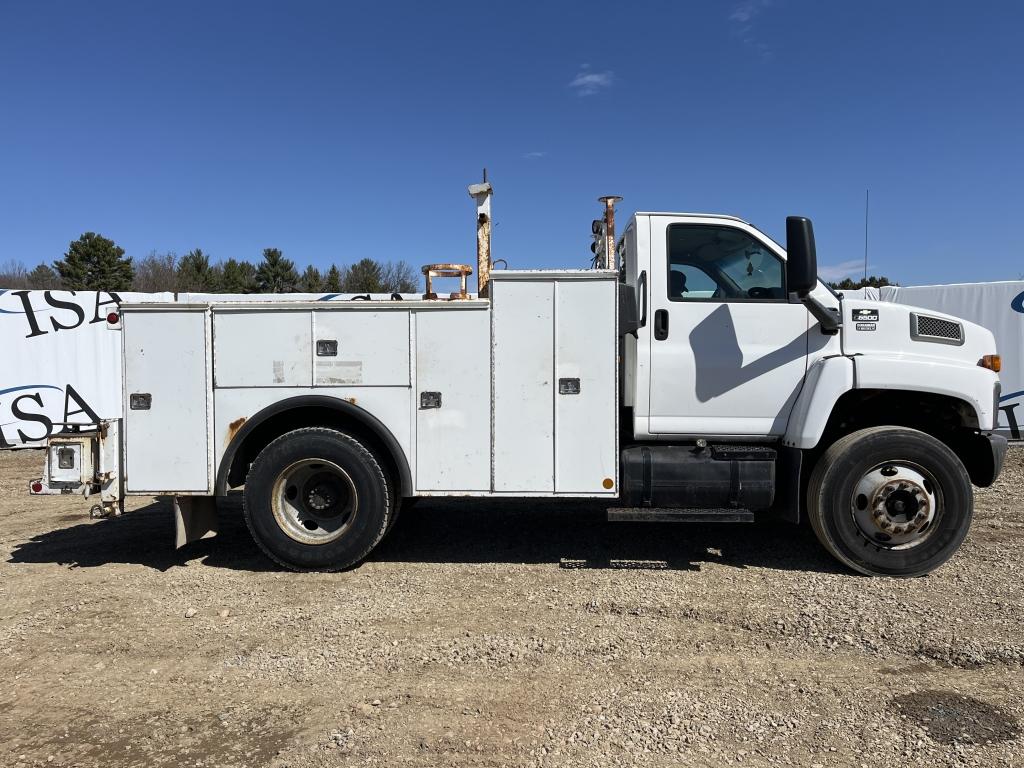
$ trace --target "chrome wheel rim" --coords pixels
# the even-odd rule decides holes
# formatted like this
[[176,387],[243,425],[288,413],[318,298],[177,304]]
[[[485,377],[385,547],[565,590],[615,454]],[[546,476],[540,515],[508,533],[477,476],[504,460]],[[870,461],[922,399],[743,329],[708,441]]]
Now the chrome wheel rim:
[[941,488],[933,476],[920,466],[907,462],[894,461],[878,464],[863,475],[855,486],[851,502],[852,515],[861,535],[876,546],[894,550],[908,549],[919,545],[930,537],[942,512]]
[[320,545],[334,541],[345,535],[351,528],[358,511],[358,497],[352,478],[338,465],[322,459],[305,459],[294,463],[279,473],[272,490],[272,505],[274,517],[281,530],[294,540],[304,544]]

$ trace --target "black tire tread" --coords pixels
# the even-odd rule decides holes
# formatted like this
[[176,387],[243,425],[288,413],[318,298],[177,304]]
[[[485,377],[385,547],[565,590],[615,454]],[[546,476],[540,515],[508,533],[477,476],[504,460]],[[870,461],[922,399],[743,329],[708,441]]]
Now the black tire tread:
[[384,523],[373,540],[360,555],[348,563],[306,568],[283,560],[268,548],[254,529],[251,519],[251,512],[243,494],[243,515],[251,536],[266,556],[281,567],[296,572],[337,572],[362,561],[379,543],[390,529],[392,515],[391,488],[383,469],[372,452],[350,435],[336,430],[320,427],[308,427],[288,432],[271,441],[259,454],[250,469],[250,476],[261,470],[261,459],[265,459],[271,448],[283,442],[300,436],[313,434],[330,437],[349,444],[379,478],[383,488],[386,502]]
[[808,482],[807,497],[808,518],[818,540],[831,555],[849,568],[866,575],[871,575],[843,554],[829,535],[824,524],[824,510],[819,502],[823,483],[828,470],[852,445],[870,434],[880,433],[893,428],[883,426],[866,428],[849,434],[834,442],[818,460]]
[[[875,426],[862,429],[844,436],[831,445],[818,460],[809,479],[807,490],[807,512],[811,526],[820,543],[834,558],[854,571],[869,576],[877,576],[881,574],[848,557],[831,535],[825,522],[826,508],[821,502],[822,489],[829,472],[837,461],[844,457],[852,447],[866,438],[890,432],[903,435],[912,434],[944,451],[949,451],[959,463],[958,458],[941,441],[925,432],[906,427],[890,426]],[[921,573],[887,574],[896,577],[914,577],[931,571],[945,563],[957,550],[959,543],[946,553],[944,558],[931,564],[929,568]]]

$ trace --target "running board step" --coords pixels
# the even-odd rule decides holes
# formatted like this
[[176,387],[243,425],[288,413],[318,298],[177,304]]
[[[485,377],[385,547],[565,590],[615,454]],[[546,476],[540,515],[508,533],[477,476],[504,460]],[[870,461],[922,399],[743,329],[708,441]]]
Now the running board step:
[[705,509],[699,508],[620,507],[607,509],[607,520],[614,522],[690,522],[699,523],[722,522],[754,522],[754,513],[748,509],[718,508]]

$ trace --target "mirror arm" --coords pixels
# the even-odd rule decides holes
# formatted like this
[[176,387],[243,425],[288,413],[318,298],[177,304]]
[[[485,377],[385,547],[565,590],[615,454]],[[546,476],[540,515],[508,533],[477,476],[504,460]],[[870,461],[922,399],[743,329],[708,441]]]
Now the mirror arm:
[[841,310],[827,307],[814,297],[809,294],[800,297],[800,300],[819,323],[823,333],[832,335],[838,332],[842,325],[842,317]]

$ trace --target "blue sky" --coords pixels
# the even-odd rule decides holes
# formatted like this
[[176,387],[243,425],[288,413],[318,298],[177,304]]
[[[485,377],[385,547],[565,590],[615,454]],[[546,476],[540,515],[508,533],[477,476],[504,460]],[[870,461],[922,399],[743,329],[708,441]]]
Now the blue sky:
[[589,229],[601,193],[624,195],[623,210],[698,210],[739,214],[781,241],[787,213],[814,218],[822,273],[830,278],[861,270],[865,188],[871,188],[870,270],[908,284],[1020,278],[1024,273],[1024,97],[1024,3],[767,1],[588,3],[28,2],[0,6],[0,219],[6,235],[0,257],[34,264],[59,259],[70,241],[88,229],[110,236],[134,256],[200,247],[216,258],[258,259],[263,247],[277,246],[301,266],[349,263],[364,256],[420,263],[474,260],[472,203],[465,191],[487,165],[495,190],[495,254],[514,267],[583,266],[589,257]]

